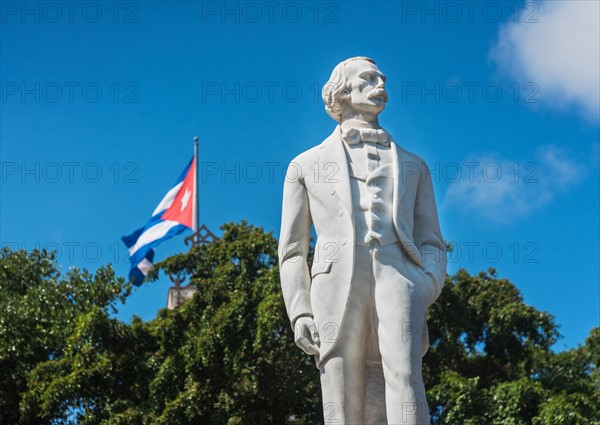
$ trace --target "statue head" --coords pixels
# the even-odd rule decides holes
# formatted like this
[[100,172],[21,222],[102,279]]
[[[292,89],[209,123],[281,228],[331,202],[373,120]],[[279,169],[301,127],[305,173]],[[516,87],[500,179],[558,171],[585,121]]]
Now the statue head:
[[333,71],[329,80],[323,88],[322,95],[326,111],[336,122],[341,122],[344,117],[359,115],[367,117],[376,117],[385,107],[388,97],[385,87],[386,76],[379,70],[373,59],[359,56],[347,59],[336,66]]

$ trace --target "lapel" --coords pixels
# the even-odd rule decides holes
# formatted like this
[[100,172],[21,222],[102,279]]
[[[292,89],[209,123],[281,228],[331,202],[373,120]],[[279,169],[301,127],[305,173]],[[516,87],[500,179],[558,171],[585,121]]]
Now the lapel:
[[395,222],[398,219],[397,215],[399,211],[399,205],[407,189],[407,183],[408,185],[407,176],[402,176],[402,156],[398,147],[392,138],[390,145],[393,154],[392,157],[394,169],[394,178],[393,215]]
[[350,182],[348,163],[342,142],[340,125],[338,125],[330,136],[320,145],[319,154],[321,162],[319,169],[322,174],[319,177],[320,181],[334,189],[341,201],[348,214],[353,218],[353,213]]
[[398,236],[402,245],[408,248],[408,254],[416,264],[421,264],[420,257],[413,254],[417,250],[412,248],[412,237],[408,231],[401,213],[400,205],[405,194],[409,183],[409,177],[406,165],[403,161],[403,155],[397,144],[392,140],[390,145],[393,152],[394,170],[393,210],[392,217]]

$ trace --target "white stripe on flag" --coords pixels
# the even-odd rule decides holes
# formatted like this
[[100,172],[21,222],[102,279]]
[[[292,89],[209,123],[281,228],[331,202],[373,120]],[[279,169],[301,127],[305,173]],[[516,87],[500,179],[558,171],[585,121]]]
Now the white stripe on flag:
[[176,185],[172,188],[171,188],[160,202],[152,214],[152,218],[158,213],[167,209],[171,206],[173,202],[183,183],[182,181]]
[[139,262],[137,266],[143,274],[145,277],[152,266],[153,265],[148,259],[144,258],[143,260]]
[[130,256],[134,254],[139,248],[147,244],[155,241],[160,239],[164,237],[170,229],[180,224],[178,222],[169,220],[165,220],[156,224],[141,234],[136,242],[129,250]]

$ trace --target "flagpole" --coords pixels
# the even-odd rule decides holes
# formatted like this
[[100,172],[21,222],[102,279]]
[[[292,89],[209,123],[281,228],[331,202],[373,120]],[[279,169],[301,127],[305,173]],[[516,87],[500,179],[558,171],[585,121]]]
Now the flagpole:
[[198,156],[199,144],[199,137],[195,136],[193,140],[194,142],[194,147],[195,169],[195,174],[194,184],[195,186],[193,203],[194,201],[194,209],[193,230],[195,234],[198,231],[199,227],[199,204],[198,200],[199,184],[199,160]]
[[199,155],[199,137],[195,136],[193,139],[194,143],[194,159],[195,163],[194,178],[194,184],[193,205],[194,209],[193,214],[193,233],[184,240],[186,245],[191,244],[191,249],[196,246],[220,239],[215,235],[204,225],[200,225],[199,191],[200,166]]

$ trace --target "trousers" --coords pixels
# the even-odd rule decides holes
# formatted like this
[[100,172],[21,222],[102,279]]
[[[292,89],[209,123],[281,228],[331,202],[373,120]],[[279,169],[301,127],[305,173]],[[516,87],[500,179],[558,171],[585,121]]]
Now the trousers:
[[330,355],[319,367],[323,400],[324,419],[326,424],[348,424],[430,425],[430,420],[422,374],[423,332],[427,332],[425,317],[427,306],[428,290],[423,283],[423,275],[415,264],[406,263],[399,244],[380,246],[376,241],[369,246],[356,245],[355,264],[348,301],[337,342]]

